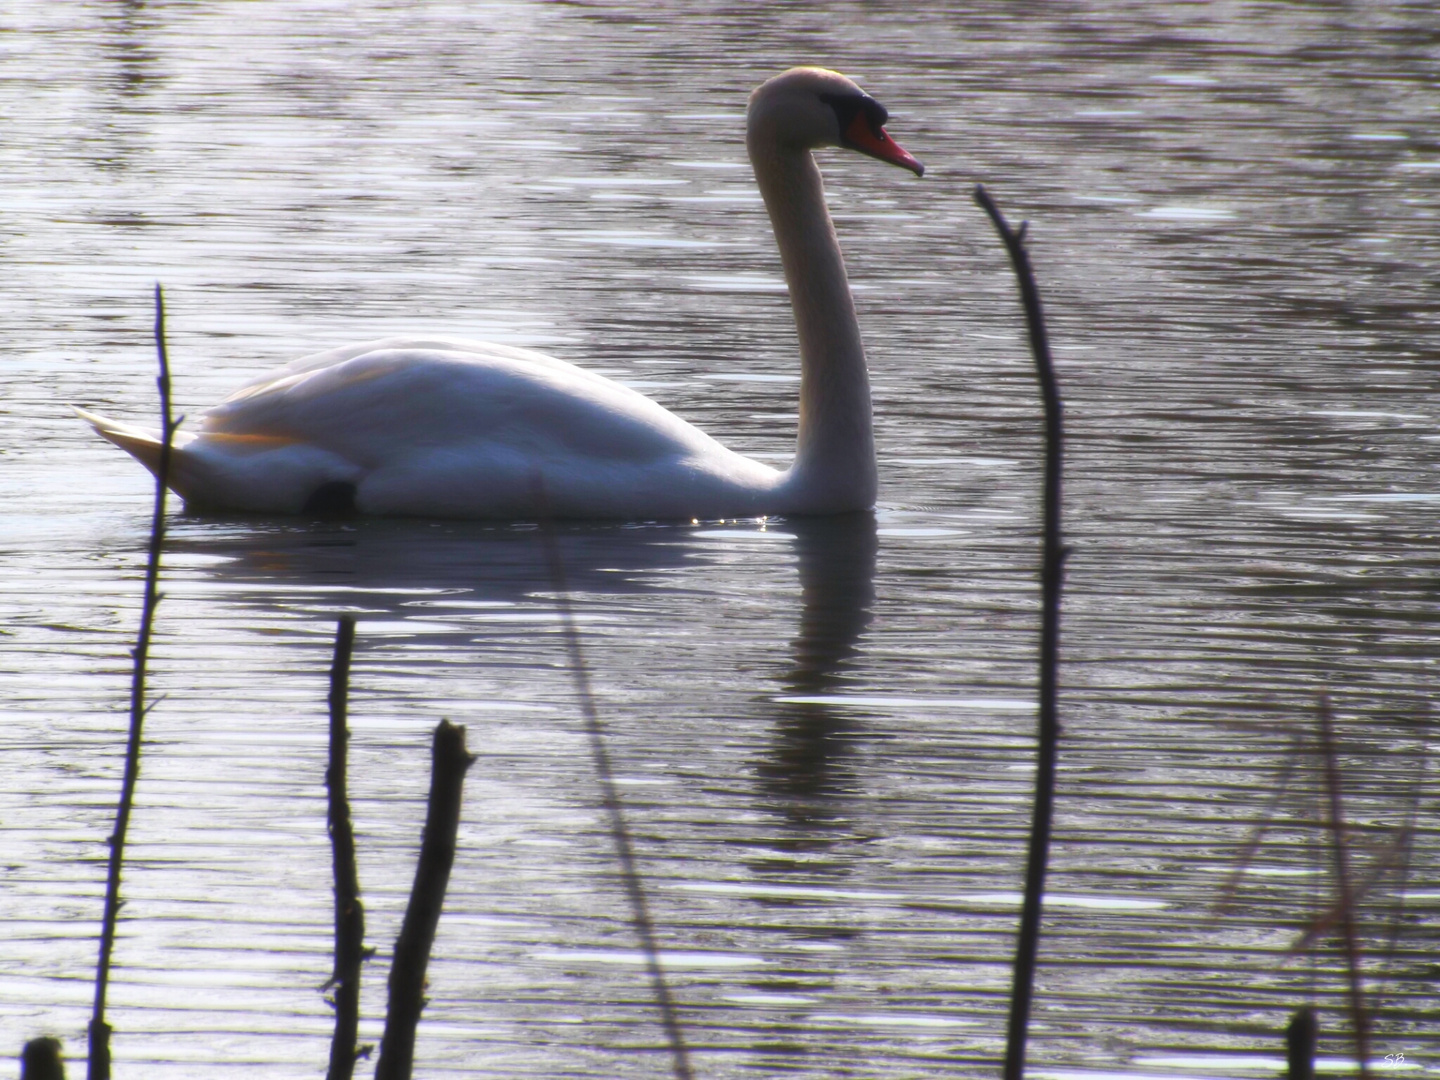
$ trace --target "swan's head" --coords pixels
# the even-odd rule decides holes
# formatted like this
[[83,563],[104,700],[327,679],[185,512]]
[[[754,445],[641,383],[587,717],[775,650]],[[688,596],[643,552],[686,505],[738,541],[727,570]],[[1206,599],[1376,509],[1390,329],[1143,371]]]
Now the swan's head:
[[888,115],[885,108],[850,79],[834,71],[812,67],[796,67],[770,79],[751,94],[747,117],[748,140],[753,148],[765,143],[780,148],[811,149],[838,145],[923,174],[924,166],[889,137],[883,127]]

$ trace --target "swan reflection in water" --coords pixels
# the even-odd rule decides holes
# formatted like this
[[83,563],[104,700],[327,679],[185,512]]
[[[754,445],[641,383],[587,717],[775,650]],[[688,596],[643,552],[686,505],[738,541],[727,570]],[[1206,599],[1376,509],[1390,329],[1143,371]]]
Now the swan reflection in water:
[[824,840],[823,833],[839,824],[836,799],[854,790],[853,776],[844,763],[857,732],[854,722],[824,699],[842,689],[847,663],[860,652],[860,641],[873,616],[878,538],[873,513],[820,518],[797,518],[787,524],[793,532],[802,597],[799,631],[792,643],[792,666],[779,697],[773,739],[768,756],[756,765],[763,785],[799,833],[787,840],[804,845]]
[[[362,642],[367,620],[403,631],[407,622],[453,659],[485,648],[469,615],[511,605],[541,616],[553,615],[554,585],[540,525],[374,519],[312,524],[250,519],[180,518],[167,544],[173,575],[223,584],[225,600],[262,612],[324,619],[315,630],[327,634],[339,612],[355,613]],[[852,788],[843,763],[854,730],[834,708],[819,698],[836,691],[872,617],[877,540],[875,515],[867,513],[770,521],[765,535],[789,538],[796,559],[801,595],[799,622],[779,691],[756,688],[773,709],[774,727],[768,750],[755,765],[762,801],[800,831],[830,827],[834,800]],[[560,523],[552,527],[572,594],[618,597],[701,583],[707,566],[734,556],[737,542],[748,559],[757,524],[722,530],[671,525],[608,525]],[[597,671],[599,685],[625,685],[624,671]],[[556,664],[564,653],[556,641]],[[688,691],[676,685],[677,700]]]

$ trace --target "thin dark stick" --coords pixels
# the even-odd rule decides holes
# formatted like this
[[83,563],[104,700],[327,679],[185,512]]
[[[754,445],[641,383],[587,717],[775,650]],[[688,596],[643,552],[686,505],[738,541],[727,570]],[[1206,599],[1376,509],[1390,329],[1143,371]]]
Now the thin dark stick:
[[1321,693],[1318,709],[1320,748],[1325,768],[1325,781],[1329,803],[1329,825],[1332,835],[1331,848],[1348,978],[1352,1023],[1359,1069],[1362,1080],[1369,1080],[1369,1018],[1365,1003],[1361,966],[1361,952],[1356,924],[1355,900],[1349,864],[1347,829],[1344,816],[1339,763],[1334,737],[1330,704],[1328,694]]
[[328,795],[328,831],[332,842],[335,919],[335,959],[331,981],[336,1018],[327,1080],[351,1080],[356,1060],[361,967],[364,960],[364,911],[359,895],[358,871],[347,789],[347,726],[348,680],[356,625],[353,616],[344,616],[338,621],[329,690],[329,763],[326,775]]
[[129,733],[121,791],[113,833],[108,839],[110,854],[92,1016],[88,1029],[89,1055],[87,1074],[90,1080],[109,1080],[111,1063],[109,1041],[111,1029],[105,1019],[105,1007],[120,901],[119,897],[124,846],[139,770],[145,708],[146,667],[156,607],[159,602],[158,582],[165,529],[165,512],[173,435],[178,423],[171,418],[170,377],[165,336],[163,293],[158,283],[155,288],[155,337],[159,367],[158,384],[162,418],[162,445],[155,477],[156,483],[141,619],[133,659]]
[[636,931],[639,938],[671,1053],[674,1075],[680,1080],[692,1080],[693,1076],[683,1035],[660,961],[654,930],[604,738],[603,728],[599,717],[573,616],[563,564],[553,531],[548,521],[543,523],[543,533],[551,577],[557,594],[557,605],[602,795]]
[[415,1035],[424,1005],[425,975],[454,859],[465,773],[475,759],[465,747],[465,728],[442,720],[435,730],[432,749],[432,778],[421,850],[410,900],[395,948],[390,976],[386,1023],[375,1075],[377,1080],[411,1080]]
[[1052,820],[1059,731],[1057,708],[1060,607],[1065,556],[1061,533],[1063,440],[1063,409],[1054,372],[1039,294],[1025,246],[1026,223],[1014,232],[982,185],[977,185],[973,197],[989,216],[1009,254],[1019,287],[1045,412],[1045,465],[1043,511],[1042,590],[1042,622],[1039,667],[1038,739],[1035,798],[1027,866],[1023,907],[1015,960],[1004,1072],[1005,1080],[1020,1080],[1023,1076]]

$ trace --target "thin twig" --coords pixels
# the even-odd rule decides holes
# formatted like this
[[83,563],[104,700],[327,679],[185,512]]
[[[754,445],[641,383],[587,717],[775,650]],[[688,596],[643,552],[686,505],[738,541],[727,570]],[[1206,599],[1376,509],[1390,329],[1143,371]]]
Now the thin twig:
[[[655,935],[607,749],[573,615],[563,564],[551,524],[547,519],[541,523],[546,552],[567,648],[605,807],[622,873],[622,880],[631,906],[633,920],[641,945],[671,1052],[674,1075],[680,1080],[692,1080],[693,1075],[685,1042],[660,961]],[[543,486],[536,478],[542,503],[544,499]]]
[[333,1003],[336,1015],[327,1080],[351,1080],[356,1060],[361,967],[366,956],[364,945],[364,911],[359,895],[358,871],[347,789],[347,750],[349,734],[347,727],[348,679],[355,632],[355,619],[347,615],[338,620],[329,691],[329,763],[326,775],[328,798],[328,830],[332,843],[335,920],[335,953],[333,973],[329,985],[334,988]]
[[170,376],[165,335],[163,292],[157,283],[154,294],[155,306],[154,335],[157,349],[159,370],[157,379],[162,417],[162,445],[155,477],[155,493],[140,624],[133,659],[129,731],[121,792],[112,834],[108,839],[110,851],[93,1009],[88,1032],[89,1045],[88,1080],[109,1080],[111,1063],[109,1041],[111,1029],[105,1019],[105,1007],[120,901],[120,884],[125,840],[139,771],[145,704],[146,667],[156,607],[160,599],[158,583],[165,528],[165,511],[175,423],[171,415]]
[[1409,807],[1395,844],[1398,866],[1390,930],[1381,962],[1382,972],[1379,979],[1381,990],[1369,1003],[1371,1017],[1380,1016],[1384,997],[1384,987],[1393,965],[1396,961],[1401,931],[1405,924],[1406,906],[1414,844],[1420,809],[1424,793],[1429,792],[1428,777],[1429,744],[1426,730],[1422,728],[1418,766],[1412,770],[1409,785]]
[[1347,894],[1337,895],[1327,908],[1322,909],[1303,931],[1300,937],[1290,948],[1289,953],[1294,954],[1303,951],[1325,936],[1338,924],[1343,924],[1347,911],[1358,911],[1391,871],[1406,872],[1412,832],[1403,825],[1391,841],[1373,852],[1368,872],[1357,882],[1352,878]]
[[1317,715],[1329,806],[1329,827],[1331,831],[1331,848],[1348,978],[1352,1023],[1358,1065],[1362,1080],[1369,1080],[1369,1018],[1364,999],[1361,952],[1356,924],[1356,914],[1349,861],[1347,829],[1344,816],[1339,761],[1333,733],[1331,709],[1328,694],[1322,693],[1319,700]]
[[1219,898],[1212,908],[1212,915],[1222,915],[1229,911],[1240,884],[1258,852],[1266,834],[1277,821],[1277,811],[1286,794],[1297,764],[1304,754],[1304,733],[1296,732],[1282,762],[1282,766],[1267,805],[1261,814],[1259,823],[1254,827],[1231,871],[1219,891]]
[[425,976],[454,859],[465,773],[476,758],[465,748],[465,728],[442,720],[435,729],[432,747],[432,777],[424,833],[412,891],[395,949],[390,973],[386,1023],[375,1074],[376,1080],[411,1080],[416,1030],[425,1002]]
[[1051,830],[1059,731],[1057,707],[1058,687],[1060,605],[1066,550],[1062,542],[1063,408],[1052,363],[1039,293],[1025,246],[1026,224],[1013,231],[984,187],[977,184],[974,199],[986,211],[1007,249],[1018,283],[1045,413],[1045,463],[1043,513],[1042,586],[1042,621],[1039,666],[1038,740],[1034,810],[1027,863],[1024,899],[1015,960],[1004,1072],[1005,1080],[1022,1080]]

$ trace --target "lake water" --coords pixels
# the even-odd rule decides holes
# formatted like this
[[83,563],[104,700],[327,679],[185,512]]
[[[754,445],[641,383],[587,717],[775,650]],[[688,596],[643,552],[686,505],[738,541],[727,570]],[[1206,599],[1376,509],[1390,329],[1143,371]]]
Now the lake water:
[[[5,763],[0,800],[0,1053],[49,1032],[82,1058],[150,510],[149,476],[70,415],[69,402],[140,420],[155,414],[149,288],[166,285],[178,411],[194,413],[266,367],[328,345],[417,331],[519,343],[585,363],[646,392],[740,450],[780,464],[793,446],[798,365],[777,256],[742,150],[747,91],[795,62],[826,63],[856,77],[891,109],[890,132],[929,167],[924,180],[838,151],[821,159],[870,354],[883,485],[876,514],[856,520],[563,527],[558,531],[580,630],[687,1039],[701,1077],[995,1076],[1000,1055],[1030,796],[1038,595],[1039,405],[1008,264],[969,191],[978,179],[1031,231],[1070,427],[1060,790],[1029,1063],[1041,1077],[1267,1077],[1279,1070],[1289,1013],[1314,1000],[1332,1068],[1348,1054],[1344,964],[1333,942],[1291,950],[1333,894],[1313,746],[1317,695],[1333,697],[1352,840],[1379,1068],[1440,1073],[1440,868],[1433,757],[1439,510],[1440,19],[1431,4],[899,4],[106,2],[0,6],[0,255]],[[336,613],[359,615],[350,778],[369,928],[362,1037],[374,1042],[423,815],[430,729],[443,716],[466,725],[476,754],[418,1045],[417,1076],[663,1077],[669,1062],[630,926],[537,530],[527,525],[204,518],[175,511],[152,666],[155,695],[129,849],[109,1014],[121,1078],[321,1076],[332,1018],[319,990],[330,972],[330,861],[324,822],[325,676]],[[1215,908],[1242,867],[1231,910]]]

